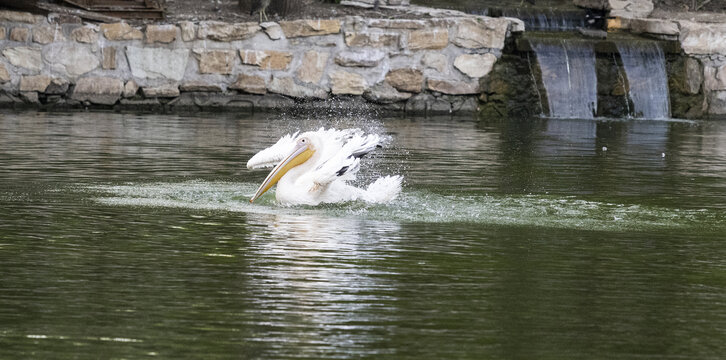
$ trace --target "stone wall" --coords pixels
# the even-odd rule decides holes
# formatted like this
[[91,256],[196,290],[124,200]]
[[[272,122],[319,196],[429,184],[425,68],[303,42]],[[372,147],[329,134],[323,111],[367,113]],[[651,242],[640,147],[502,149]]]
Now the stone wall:
[[412,111],[476,111],[478,104],[479,80],[488,74],[501,52],[509,33],[524,30],[521,22],[511,19],[464,15],[414,20],[347,18],[256,23],[186,22],[138,27],[123,23],[105,24],[57,23],[44,17],[21,12],[0,12],[0,104],[23,104],[64,107],[99,106],[154,108],[251,108],[260,109],[287,106],[302,101],[313,103],[332,98],[363,100],[385,109]]
[[652,0],[573,0],[575,5],[585,8],[603,10],[609,11],[609,15],[614,17],[635,18],[641,18],[649,16],[654,9],[654,5]]

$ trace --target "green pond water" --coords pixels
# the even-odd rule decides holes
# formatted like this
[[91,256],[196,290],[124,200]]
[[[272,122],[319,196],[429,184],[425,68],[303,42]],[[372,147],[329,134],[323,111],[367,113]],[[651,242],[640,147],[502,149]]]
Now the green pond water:
[[[446,117],[381,119],[371,115],[291,118],[287,115],[136,115],[132,113],[0,113],[0,359],[94,358],[253,359],[332,358],[414,359],[722,359],[726,352],[726,122],[520,119],[481,121]],[[359,178],[362,185],[383,174],[405,175],[403,194],[393,203],[382,205],[352,203],[314,207],[278,207],[272,190],[253,205],[247,202],[267,173],[244,168],[248,158],[289,131],[315,129],[321,126],[341,128],[353,126],[387,136],[386,146],[364,162]]]

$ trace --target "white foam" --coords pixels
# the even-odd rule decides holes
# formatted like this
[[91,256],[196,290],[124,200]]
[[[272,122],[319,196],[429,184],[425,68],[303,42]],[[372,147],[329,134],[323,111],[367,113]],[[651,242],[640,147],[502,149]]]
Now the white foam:
[[445,195],[424,191],[405,191],[395,200],[389,203],[372,205],[362,202],[355,202],[315,207],[279,207],[274,202],[274,194],[267,194],[254,204],[247,202],[256,189],[256,184],[221,182],[189,181],[180,183],[164,183],[92,186],[85,189],[95,192],[95,200],[101,204],[113,206],[140,206],[176,208],[300,216],[310,215],[338,218],[354,217],[360,219],[400,222],[453,223],[464,222],[498,225],[536,226],[554,228],[567,228],[616,231],[633,231],[663,229],[691,228],[700,224],[721,224],[726,217],[725,212],[708,209],[678,209],[632,204],[621,204],[586,200],[571,196],[537,195],[501,195],[493,196],[471,195]]

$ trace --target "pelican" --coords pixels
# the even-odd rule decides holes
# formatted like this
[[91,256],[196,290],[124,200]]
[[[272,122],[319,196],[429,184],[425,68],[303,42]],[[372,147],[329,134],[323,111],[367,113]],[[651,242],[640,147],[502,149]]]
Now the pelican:
[[364,189],[349,185],[348,181],[354,180],[360,165],[360,159],[380,145],[381,139],[378,135],[372,134],[365,135],[360,129],[350,129],[340,130],[322,128],[316,131],[288,134],[280,139],[273,145],[257,153],[246,163],[249,170],[275,166],[249,201],[253,202],[277,183],[276,198],[277,202],[284,205],[317,205],[321,203],[333,203],[360,200],[372,203],[383,203],[393,200],[401,190],[402,177],[397,175],[380,177]]

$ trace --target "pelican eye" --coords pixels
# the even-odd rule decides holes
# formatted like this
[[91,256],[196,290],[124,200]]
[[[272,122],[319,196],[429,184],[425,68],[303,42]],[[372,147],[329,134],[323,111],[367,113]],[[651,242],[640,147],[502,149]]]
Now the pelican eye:
[[302,138],[297,142],[301,145],[309,143],[307,142],[309,141],[305,138]]

